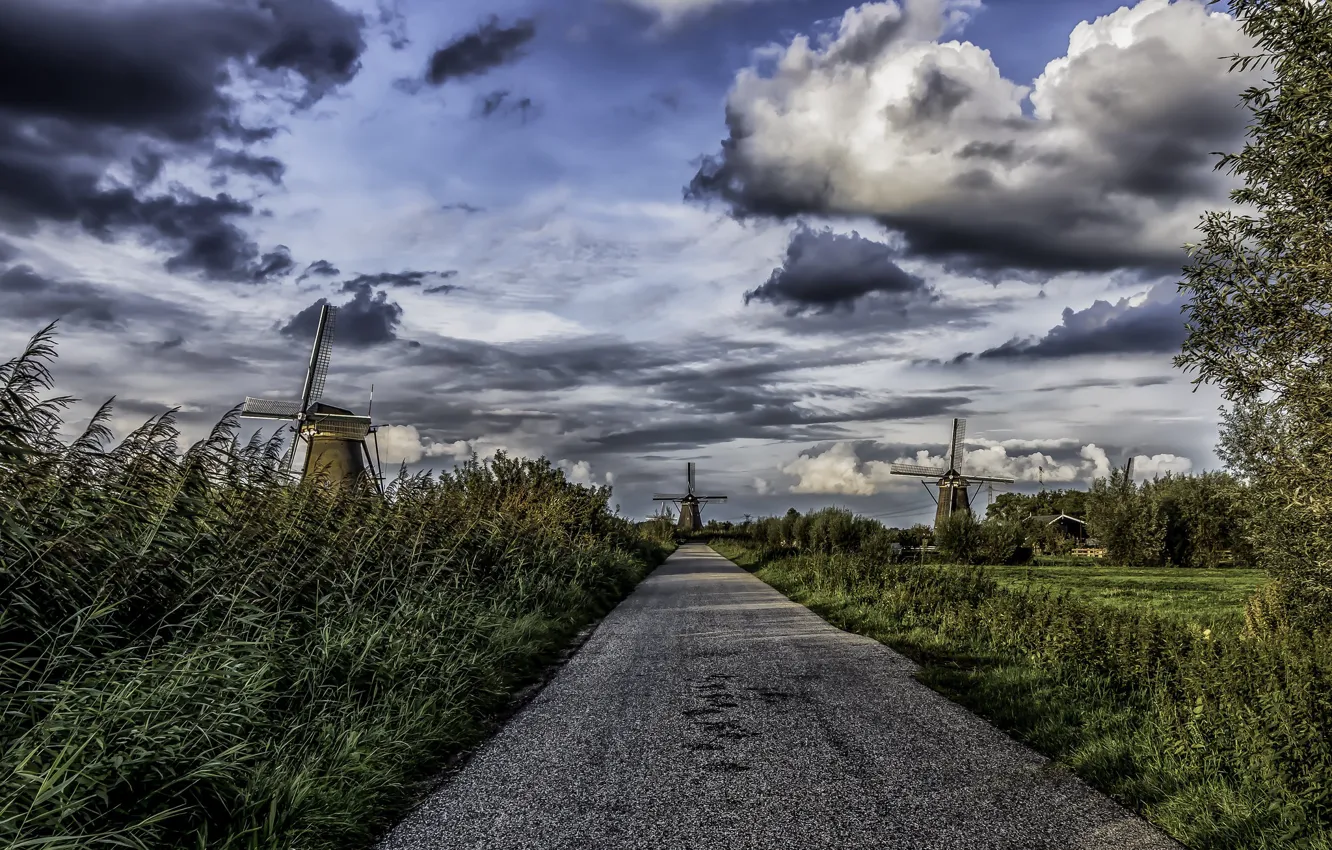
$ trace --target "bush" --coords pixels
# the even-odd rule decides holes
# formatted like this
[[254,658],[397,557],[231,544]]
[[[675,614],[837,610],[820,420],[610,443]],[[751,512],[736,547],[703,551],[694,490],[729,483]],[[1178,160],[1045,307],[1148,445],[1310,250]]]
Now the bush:
[[970,512],[960,511],[954,513],[938,524],[934,532],[935,542],[941,556],[950,563],[965,564],[974,564],[980,558],[983,546],[983,534],[981,525]]
[[1026,536],[1020,523],[1003,520],[988,520],[980,524],[980,544],[977,555],[978,563],[1001,565],[1010,565],[1026,563],[1032,559],[1033,549],[1026,544]]

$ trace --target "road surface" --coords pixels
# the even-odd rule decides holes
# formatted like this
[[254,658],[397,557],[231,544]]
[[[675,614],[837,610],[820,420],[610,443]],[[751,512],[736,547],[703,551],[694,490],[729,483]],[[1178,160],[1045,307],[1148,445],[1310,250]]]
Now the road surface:
[[690,544],[675,553],[608,616],[556,677],[451,779],[384,839],[381,850],[660,848],[664,850],[743,848],[923,848],[1179,850],[1165,835],[1041,757],[911,678],[913,663],[877,642],[840,631],[707,548]]

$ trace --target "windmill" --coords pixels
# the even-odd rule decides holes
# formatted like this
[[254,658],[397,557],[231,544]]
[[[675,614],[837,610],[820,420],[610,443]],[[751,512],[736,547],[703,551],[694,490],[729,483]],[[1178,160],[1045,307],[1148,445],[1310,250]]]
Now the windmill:
[[686,532],[702,529],[702,524],[700,506],[712,502],[724,502],[728,499],[723,495],[700,496],[695,493],[695,462],[687,462],[687,492],[683,494],[655,494],[652,500],[657,501],[678,503],[679,507],[678,529]]
[[965,434],[966,420],[954,418],[953,421],[947,468],[910,464],[896,463],[890,464],[890,473],[935,480],[939,491],[935,521],[935,528],[945,519],[958,511],[970,512],[970,501],[967,488],[973,483],[987,482],[994,483],[1013,483],[1014,479],[1000,476],[964,475],[960,469],[964,453],[963,441]]
[[350,410],[321,402],[331,355],[331,346],[337,308],[324,303],[321,309],[300,400],[294,401],[246,397],[240,415],[246,418],[274,419],[294,422],[295,433],[283,463],[285,470],[291,472],[298,442],[304,441],[308,446],[301,476],[314,472],[324,475],[330,482],[341,483],[369,479],[379,485],[380,479],[365,443],[366,436],[375,431],[369,416],[357,416]]

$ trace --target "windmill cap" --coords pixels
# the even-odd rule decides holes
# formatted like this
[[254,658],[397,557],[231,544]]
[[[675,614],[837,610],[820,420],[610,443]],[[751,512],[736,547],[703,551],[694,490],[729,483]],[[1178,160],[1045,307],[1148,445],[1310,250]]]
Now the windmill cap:
[[354,415],[353,411],[321,402],[314,402],[308,409],[307,413],[318,414],[327,414]]

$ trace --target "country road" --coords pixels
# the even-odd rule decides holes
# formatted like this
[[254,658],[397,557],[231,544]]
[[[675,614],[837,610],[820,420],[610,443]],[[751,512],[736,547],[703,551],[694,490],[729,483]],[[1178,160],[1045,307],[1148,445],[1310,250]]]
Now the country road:
[[877,642],[840,631],[707,548],[690,544],[677,552],[601,623],[589,640],[540,693],[453,778],[384,839],[381,850],[452,850],[456,848],[655,848],[689,850],[712,848],[1041,848],[1126,850],[1180,847],[1153,827],[910,677],[914,664]]

